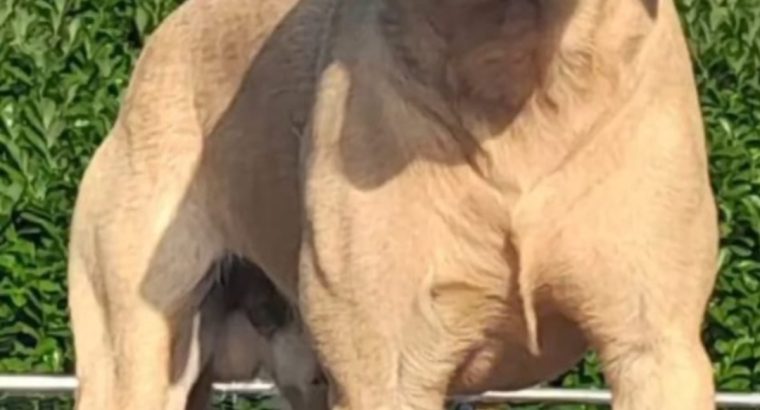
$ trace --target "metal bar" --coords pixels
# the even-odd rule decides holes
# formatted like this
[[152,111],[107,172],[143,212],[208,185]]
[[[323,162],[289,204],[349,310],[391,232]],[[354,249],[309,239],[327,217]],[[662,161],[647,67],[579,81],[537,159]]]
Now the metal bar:
[[[608,390],[535,388],[511,392],[487,392],[479,395],[459,396],[452,397],[453,402],[464,403],[504,403],[539,402],[552,404],[609,404],[612,396]],[[47,395],[72,393],[77,387],[76,377],[69,376],[0,375],[0,393],[19,395],[33,395],[40,394]],[[214,383],[215,392],[230,394],[277,394],[277,389],[272,383],[258,380],[251,382],[225,383]],[[716,395],[716,404],[721,407],[744,408],[760,409],[760,393],[731,393],[721,392]]]
[[[36,394],[50,395],[59,394],[69,394],[73,392],[78,385],[78,380],[73,376],[59,375],[0,375],[0,393],[19,395]],[[256,380],[251,382],[219,383],[214,383],[214,390],[219,393],[238,394],[277,394],[277,389],[273,384],[265,381]]]
[[511,402],[515,403],[528,402],[560,403],[569,404],[610,404],[611,396],[610,391],[602,390],[574,389],[561,389],[537,388],[517,391],[503,392],[492,391],[477,395],[463,396],[456,396],[452,397],[452,401],[460,403],[498,403]]
[[78,384],[76,378],[71,376],[51,376],[29,375],[2,375],[0,378],[0,392],[5,393],[22,395],[33,394],[42,394],[46,395],[53,394],[65,394],[72,393],[76,388]]
[[[551,404],[594,404],[609,405],[611,401],[611,393],[607,390],[572,389],[537,388],[510,392],[487,392],[479,395],[467,396],[456,396],[452,398],[454,402],[467,403],[502,403],[509,402],[513,403],[536,402]],[[721,407],[760,409],[760,393],[735,393],[719,392],[716,396],[716,404]]]
[[216,383],[213,386],[215,391],[219,393],[234,394],[245,394],[249,395],[260,394],[277,394],[277,390],[273,383],[264,381],[255,380],[251,382]]

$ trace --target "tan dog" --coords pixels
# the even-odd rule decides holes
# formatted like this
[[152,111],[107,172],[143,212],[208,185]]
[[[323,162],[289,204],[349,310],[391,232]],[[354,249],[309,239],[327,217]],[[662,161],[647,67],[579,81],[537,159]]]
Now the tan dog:
[[[260,83],[251,84],[247,77],[280,76],[287,60],[256,67],[253,61],[290,5],[281,1],[237,0],[193,0],[180,7],[154,33],[142,53],[114,128],[99,148],[83,178],[72,223],[69,268],[69,299],[76,354],[76,372],[80,382],[77,399],[77,410],[118,410],[201,409],[208,405],[211,382],[250,379],[262,368],[271,375],[293,410],[319,409],[325,406],[327,389],[310,343],[298,316],[286,313],[294,302],[299,230],[294,171],[280,162],[296,165],[297,149],[290,119],[295,109],[278,110],[272,99],[286,100],[291,82],[268,82],[273,88],[264,94]],[[258,116],[283,127],[279,134],[268,133],[268,122],[250,121]],[[260,269],[273,273],[278,291]],[[300,90],[298,94],[297,106],[307,106]]]
[[700,325],[716,275],[717,217],[709,180],[703,128],[687,49],[673,0],[369,0],[335,2],[329,40],[322,44],[322,64],[311,126],[301,151],[305,216],[301,277],[301,307],[333,384],[332,410],[440,409],[448,392],[521,387],[552,378],[575,363],[588,346],[599,352],[617,410],[714,409],[711,367],[700,340]]
[[332,409],[439,409],[446,394],[528,386],[552,378],[573,365],[589,347],[600,353],[617,409],[713,409],[711,368],[699,339],[700,322],[714,281],[717,244],[716,213],[708,179],[704,138],[689,58],[672,0],[190,0],[164,23],[143,52],[118,121],[84,177],[74,220],[71,253],[71,303],[80,377],[80,409],[181,409],[206,360],[177,355],[199,314],[211,264],[230,251],[260,265],[290,302],[299,304],[331,380]]

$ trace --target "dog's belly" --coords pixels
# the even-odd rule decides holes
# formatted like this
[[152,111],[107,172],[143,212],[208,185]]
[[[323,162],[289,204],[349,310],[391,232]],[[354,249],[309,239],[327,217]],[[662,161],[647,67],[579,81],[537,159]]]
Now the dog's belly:
[[515,332],[506,331],[500,336],[493,336],[470,354],[468,360],[461,365],[451,385],[450,392],[454,394],[474,394],[489,390],[515,390],[530,387],[537,384],[550,381],[572,368],[583,356],[587,349],[587,343],[580,329],[573,323],[557,314],[539,315],[539,336],[541,351],[539,356],[533,356],[529,351],[523,339]]

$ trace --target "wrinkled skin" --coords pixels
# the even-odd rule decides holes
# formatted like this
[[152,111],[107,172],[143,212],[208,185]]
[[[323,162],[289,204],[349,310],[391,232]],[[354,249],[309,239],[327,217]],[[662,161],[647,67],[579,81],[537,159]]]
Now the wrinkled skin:
[[707,170],[705,142],[689,56],[673,2],[669,0],[380,0],[338,3],[324,56],[310,130],[303,148],[304,237],[301,256],[301,307],[332,381],[332,410],[439,409],[450,392],[523,387],[551,379],[574,364],[588,347],[597,350],[613,392],[614,410],[713,409],[712,369],[700,340],[700,325],[716,276],[717,218]]
[[72,314],[77,352],[92,352],[76,365],[84,383],[79,400],[109,391],[100,409],[181,409],[199,373],[188,359],[179,378],[171,365],[177,349],[170,343],[197,314],[208,265],[226,251],[237,253],[261,266],[284,296],[302,311],[312,343],[329,378],[331,410],[439,409],[447,394],[526,387],[550,379],[573,366],[590,347],[599,353],[616,410],[714,409],[712,372],[698,332],[716,274],[717,216],[708,178],[704,136],[688,52],[672,0],[191,0],[165,22],[143,52],[118,121],[85,175],[72,229]]

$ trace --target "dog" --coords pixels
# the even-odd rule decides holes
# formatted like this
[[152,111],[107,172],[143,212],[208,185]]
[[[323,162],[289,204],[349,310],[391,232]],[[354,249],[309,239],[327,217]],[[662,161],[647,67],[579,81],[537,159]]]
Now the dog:
[[95,155],[82,180],[71,229],[70,300],[83,404],[107,390],[100,409],[182,409],[210,359],[178,354],[178,345],[204,339],[191,324],[202,322],[209,269],[223,255],[234,254],[257,265],[303,321],[303,338],[313,351],[329,390],[326,406],[333,410],[438,409],[449,394],[520,388],[547,381],[572,367],[590,348],[598,352],[616,409],[714,409],[711,367],[699,336],[700,324],[716,277],[717,215],[709,180],[704,133],[688,50],[672,0],[189,0],[161,24],[141,54],[116,124]]
[[716,205],[710,183],[704,131],[689,52],[673,0],[371,0],[333,2],[319,60],[316,97],[301,148],[300,167],[304,219],[299,275],[300,307],[329,380],[331,410],[440,409],[450,393],[522,388],[548,381],[574,366],[590,348],[597,352],[617,410],[714,409],[712,367],[700,338],[700,327],[716,276],[718,237]]
[[[267,14],[286,10],[285,2],[249,0],[190,0],[178,9],[151,35],[137,63],[113,129],[98,148],[81,181],[71,225],[68,268],[69,302],[79,385],[75,400],[77,410],[170,409],[206,409],[214,381],[241,381],[268,374],[292,410],[319,409],[326,407],[326,384],[307,332],[295,306],[298,222],[295,199],[282,199],[295,194],[286,175],[279,175],[274,160],[267,160],[270,148],[248,144],[256,139],[249,112],[258,108],[250,101],[251,87],[244,84],[254,58],[277,23]],[[201,145],[209,157],[195,157]],[[256,181],[272,186],[262,192]]]

